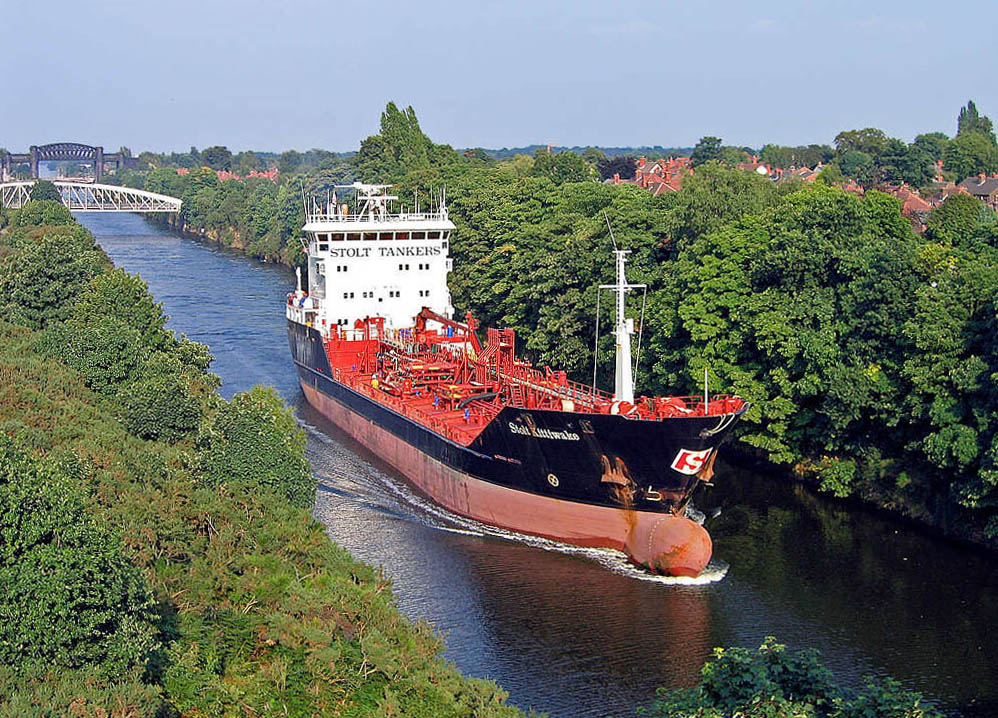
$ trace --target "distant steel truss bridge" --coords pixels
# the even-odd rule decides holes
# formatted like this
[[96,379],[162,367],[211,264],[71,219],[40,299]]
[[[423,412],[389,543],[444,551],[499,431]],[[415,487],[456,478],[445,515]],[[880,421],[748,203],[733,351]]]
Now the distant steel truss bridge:
[[[60,192],[62,202],[69,210],[80,212],[137,212],[142,213],[165,212],[179,212],[182,204],[180,199],[151,192],[118,186],[93,183],[65,181],[56,180],[52,182]],[[36,181],[18,181],[0,184],[0,208],[11,209],[20,209],[30,198],[30,193]]]

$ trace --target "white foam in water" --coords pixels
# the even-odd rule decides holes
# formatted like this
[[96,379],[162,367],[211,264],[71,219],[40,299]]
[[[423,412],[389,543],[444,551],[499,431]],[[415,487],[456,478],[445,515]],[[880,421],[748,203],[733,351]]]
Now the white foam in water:
[[[714,558],[698,577],[664,576],[651,573],[631,563],[623,552],[607,548],[587,548],[491,526],[453,513],[411,489],[408,485],[402,483],[371,465],[363,462],[379,485],[391,493],[404,504],[418,509],[425,516],[409,515],[411,519],[420,521],[430,528],[451,533],[475,537],[492,537],[523,544],[543,550],[584,557],[601,565],[614,573],[633,579],[670,585],[705,585],[721,581],[725,576],[729,567],[728,563]],[[326,445],[341,445],[316,427],[298,420],[305,430]],[[691,506],[687,508],[687,517],[702,524],[706,516]]]

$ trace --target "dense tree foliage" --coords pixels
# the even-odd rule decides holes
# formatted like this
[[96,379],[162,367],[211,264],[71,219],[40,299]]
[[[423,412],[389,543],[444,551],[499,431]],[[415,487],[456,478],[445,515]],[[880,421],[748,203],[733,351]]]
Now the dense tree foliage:
[[382,115],[380,133],[364,140],[355,158],[355,163],[359,176],[366,182],[390,182],[399,179],[410,171],[416,171],[456,161],[459,156],[450,146],[433,144],[421,129],[412,107],[400,110],[390,101]]
[[223,146],[213,146],[207,148],[200,153],[200,158],[203,163],[209,167],[216,170],[230,170],[232,163],[232,152]]
[[61,196],[59,190],[51,181],[45,180],[37,180],[31,190],[30,195],[30,200],[41,200],[61,202]]
[[601,159],[597,163],[597,167],[599,174],[602,179],[610,179],[617,175],[624,179],[629,179],[635,176],[636,160],[633,156],[625,155]]
[[546,178],[557,186],[566,182],[583,182],[593,177],[593,172],[591,167],[582,156],[572,152],[551,153],[545,150],[539,150],[535,156],[532,172],[535,176]]
[[980,115],[974,102],[970,100],[967,105],[960,110],[958,117],[957,128],[957,135],[969,133],[979,133],[984,135],[990,139],[992,144],[995,144],[995,140],[992,121],[988,117]]
[[207,485],[236,484],[264,487],[280,493],[296,506],[310,507],[314,501],[315,482],[304,456],[305,435],[274,390],[257,387],[246,393],[238,394],[215,413],[200,440],[200,463],[202,475]]
[[120,541],[86,512],[80,486],[57,464],[37,462],[0,431],[0,631],[0,664],[25,669],[42,667],[89,668],[109,677],[143,666],[156,645],[153,603],[139,570],[124,556]]
[[837,688],[830,671],[820,664],[817,651],[790,652],[770,636],[756,652],[741,648],[715,649],[714,656],[702,669],[702,682],[697,688],[670,692],[660,689],[658,701],[638,713],[653,718],[941,718],[942,714],[923,703],[919,694],[905,690],[893,680],[868,678],[864,689],[854,694]]
[[710,161],[718,161],[722,159],[722,142],[721,138],[710,136],[705,136],[698,141],[691,156],[692,165],[695,167]]
[[820,163],[829,163],[834,157],[835,151],[828,145],[813,144],[805,146],[790,147],[771,144],[766,144],[760,151],[760,161],[771,166],[787,169],[797,167],[806,167],[811,168]]

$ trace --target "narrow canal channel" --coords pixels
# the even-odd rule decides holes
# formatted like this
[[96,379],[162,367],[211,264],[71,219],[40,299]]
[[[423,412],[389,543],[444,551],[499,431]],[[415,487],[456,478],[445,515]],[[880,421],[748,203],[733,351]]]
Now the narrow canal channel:
[[315,513],[332,538],[362,560],[385,567],[405,614],[431,623],[446,639],[447,655],[464,673],[498,680],[517,705],[548,712],[552,717],[633,716],[635,707],[652,700],[656,686],[692,686],[713,646],[757,646],[769,634],[794,647],[816,647],[835,674],[856,686],[864,675],[891,675],[956,715],[998,716],[998,562],[865,512],[852,512],[792,485],[722,466],[711,488],[695,500],[711,519],[706,520],[722,565],[711,582],[687,586],[642,579],[620,559],[600,552],[563,552],[552,546],[496,536],[476,526],[452,520],[411,493],[402,478],[337,431],[304,403],[287,349],[282,300],[294,283],[291,272],[166,232],[133,215],[79,215],[117,265],[142,276],[171,319],[168,326],[210,346],[226,397],[259,383],[273,385],[294,406],[309,435],[308,454],[319,483]]

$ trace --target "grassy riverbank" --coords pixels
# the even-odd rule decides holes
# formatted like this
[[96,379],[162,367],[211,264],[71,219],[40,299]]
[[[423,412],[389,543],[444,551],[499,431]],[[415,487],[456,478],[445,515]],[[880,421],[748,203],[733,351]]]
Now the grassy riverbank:
[[165,331],[162,311],[141,281],[115,269],[91,236],[59,204],[38,202],[15,214],[0,242],[0,590],[0,715],[20,716],[365,716],[518,716],[495,683],[463,677],[440,657],[442,643],[427,625],[410,623],[396,608],[388,580],[332,543],[310,514],[315,484],[303,456],[304,436],[275,392],[258,387],[227,402],[218,397],[207,348]]

